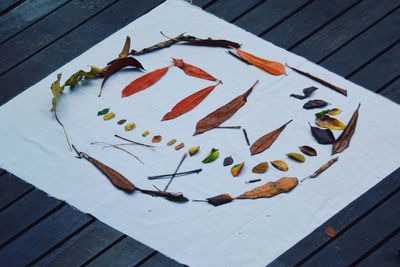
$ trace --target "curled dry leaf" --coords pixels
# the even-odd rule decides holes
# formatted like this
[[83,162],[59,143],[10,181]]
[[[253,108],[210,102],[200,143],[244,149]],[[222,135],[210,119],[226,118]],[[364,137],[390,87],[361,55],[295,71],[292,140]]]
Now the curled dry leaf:
[[126,86],[122,91],[122,97],[126,97],[139,92],[151,86],[157,82],[166,74],[169,69],[169,66],[163,68],[155,70],[140,77],[136,79]]
[[252,168],[252,172],[257,174],[261,174],[266,172],[267,171],[269,166],[268,162],[262,162],[258,164]]
[[167,146],[171,146],[175,144],[177,140],[175,139],[171,139],[171,140],[167,142]]
[[129,124],[125,125],[124,129],[126,130],[124,131],[130,131],[136,128],[136,124],[134,123],[127,123]]
[[285,67],[283,64],[278,62],[274,61],[267,60],[253,55],[247,52],[243,51],[239,49],[236,49],[236,52],[239,57],[251,64],[271,74],[276,75],[281,75],[286,74]]
[[183,70],[187,75],[195,77],[202,79],[213,81],[216,81],[217,79],[211,75],[200,68],[184,62],[182,59],[178,59],[172,58],[173,60],[173,64],[177,67]]
[[336,231],[333,227],[329,226],[325,228],[324,231],[326,235],[332,238],[336,236],[337,232]]
[[288,153],[287,155],[289,158],[301,163],[305,162],[305,158],[302,154],[293,152],[294,153]]
[[271,164],[277,169],[284,172],[287,172],[289,168],[288,164],[285,161],[281,160],[273,160],[275,161],[271,161]]
[[218,158],[220,154],[218,149],[212,148],[210,152],[208,154],[203,160],[202,162],[205,163],[210,163],[214,161]]
[[91,68],[89,72],[83,71],[85,70],[80,70],[75,73],[68,78],[64,84],[64,86],[72,86],[70,87],[76,86],[79,82],[80,81],[84,79],[93,79],[98,77],[102,77],[105,75],[107,68],[108,67],[103,68],[99,68],[94,66],[91,66]]
[[113,112],[109,112],[111,113],[107,113],[107,114],[103,116],[103,120],[107,121],[113,119],[115,117],[115,113]]
[[177,150],[177,151],[181,149],[185,146],[184,143],[181,143],[175,146],[175,150]]
[[237,164],[235,164],[231,169],[231,173],[233,177],[237,177],[240,173],[244,166],[244,162],[241,163]]
[[207,87],[190,95],[179,102],[174,106],[170,112],[166,113],[162,119],[162,121],[173,119],[186,113],[192,110],[193,109],[203,101],[221,82],[218,82],[217,84],[210,86]]
[[233,159],[230,155],[229,157],[226,157],[223,162],[223,166],[228,166],[232,164],[233,164]]
[[229,194],[225,193],[226,194],[221,194],[213,197],[207,198],[207,202],[214,206],[217,206],[225,204],[233,201],[234,200]]
[[318,176],[330,167],[336,162],[338,161],[338,157],[335,157],[324,164],[317,170],[315,172],[301,180],[301,182],[302,182],[307,179],[317,178],[316,177]]
[[298,185],[298,179],[295,177],[284,177],[274,182],[268,182],[265,184],[257,187],[252,190],[246,192],[237,197],[236,199],[248,199],[267,198],[275,196],[281,193],[285,193],[290,191]]
[[309,156],[317,156],[317,152],[313,147],[304,145],[305,146],[300,146],[299,148],[301,152]]
[[337,119],[331,117],[327,115],[318,115],[315,120],[315,122],[319,127],[334,130],[343,130],[346,126],[346,125]]
[[309,123],[313,137],[317,140],[318,143],[323,144],[332,144],[335,142],[335,138],[331,130],[327,129],[319,129],[321,128],[311,126]]
[[155,135],[154,137],[153,135],[152,141],[153,143],[157,143],[161,142],[162,138],[162,136],[160,135]]
[[311,87],[310,87],[303,89],[303,94],[305,95],[291,94],[290,97],[293,97],[301,100],[304,99],[305,99],[311,96],[313,92],[317,90],[318,88],[313,86]]
[[181,203],[189,201],[190,200],[183,195],[184,194],[178,193],[174,193],[163,191],[149,190],[137,188],[137,190],[141,191],[142,193],[150,195],[154,197],[159,196],[159,197],[163,197],[168,200],[171,201]]
[[326,106],[329,104],[326,101],[322,100],[310,100],[304,104],[303,107],[305,109],[310,109],[321,108]]
[[192,36],[189,36],[193,38],[191,39],[187,38],[183,44],[186,45],[204,46],[211,47],[232,48],[239,48],[241,45],[238,43],[232,41],[221,39],[210,39],[212,38],[202,39],[196,38]]
[[340,114],[342,111],[342,110],[338,108],[335,108],[331,109],[327,109],[317,113],[315,113],[316,116],[321,115],[327,115],[325,114],[333,116]]
[[103,109],[99,111],[98,110],[97,116],[102,116],[108,113],[110,109],[111,108],[105,108]]
[[356,110],[353,114],[348,124],[342,133],[338,138],[333,144],[332,149],[332,155],[342,152],[350,145],[350,141],[355,131],[359,114],[359,112],[360,104],[359,104]]
[[119,55],[119,58],[125,58],[129,55],[130,49],[130,47],[131,41],[129,36],[127,36],[122,50]]
[[189,148],[188,152],[190,156],[193,156],[198,153],[198,152],[200,148],[200,146],[194,146],[190,148]]
[[247,101],[247,97],[249,96],[252,91],[254,87],[258,82],[257,80],[250,89],[249,89],[243,94],[233,99],[233,100],[209,114],[198,122],[196,126],[196,130],[194,134],[195,135],[203,133],[219,126],[224,122],[230,118],[243,106],[244,106]]
[[255,142],[250,146],[250,149],[251,155],[255,155],[260,153],[264,151],[270,147],[275,141],[281,133],[285,128],[287,124],[288,124],[293,120],[291,120],[286,123],[280,127],[265,135],[261,137]]

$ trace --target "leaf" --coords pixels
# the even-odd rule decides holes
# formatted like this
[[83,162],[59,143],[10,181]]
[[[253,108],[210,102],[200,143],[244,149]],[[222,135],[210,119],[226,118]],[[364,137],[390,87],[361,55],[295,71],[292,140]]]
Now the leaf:
[[329,226],[325,228],[324,231],[326,235],[332,238],[336,236],[337,234],[336,230],[333,227]]
[[202,79],[213,81],[216,81],[217,79],[203,70],[197,67],[190,64],[185,63],[182,59],[178,59],[172,58],[175,66],[183,70],[187,75],[195,77]]
[[212,148],[212,149],[205,158],[202,162],[205,163],[210,163],[214,161],[218,158],[220,154],[219,155],[219,150],[214,148]]
[[271,74],[276,75],[281,75],[286,74],[285,67],[284,65],[278,62],[274,61],[270,61],[253,55],[247,52],[243,51],[239,49],[236,49],[237,55],[241,58],[253,65]]
[[322,100],[310,100],[304,104],[303,107],[305,109],[310,109],[321,108],[326,106],[329,104],[326,101]]
[[57,80],[53,82],[51,86],[51,90],[53,94],[52,103],[52,107],[51,111],[55,113],[57,108],[58,99],[62,92],[63,92],[64,88],[64,86],[60,86],[60,82],[62,74],[60,73],[58,74],[57,75]]
[[269,162],[262,162],[258,164],[252,168],[252,172],[257,174],[261,174],[266,172],[267,171],[269,166],[268,163]]
[[292,153],[288,153],[287,156],[292,159],[296,161],[301,163],[305,162],[305,158],[302,154],[293,152]]
[[129,54],[131,41],[129,36],[127,36],[122,50],[119,55],[119,58],[126,58]]
[[230,155],[229,157],[226,157],[223,162],[223,166],[228,166],[232,164],[233,164],[233,159]]
[[335,138],[331,130],[327,129],[319,129],[321,128],[311,126],[309,123],[313,137],[317,140],[318,143],[323,144],[332,144],[335,142]]
[[203,101],[221,82],[218,82],[217,84],[210,86],[207,87],[199,91],[198,91],[191,95],[186,97],[175,105],[170,112],[166,113],[162,119],[162,121],[173,119],[186,113],[192,110],[193,109]]
[[122,90],[122,97],[126,97],[139,92],[149,87],[159,81],[167,72],[169,68],[169,67],[170,66],[155,70],[142,76],[138,78],[133,81]]
[[127,123],[129,124],[125,125],[124,129],[126,130],[124,131],[130,131],[136,128],[136,124],[134,123]]
[[232,167],[231,169],[231,173],[233,177],[237,177],[240,173],[244,166],[244,162],[237,164]]
[[291,93],[290,97],[293,97],[301,100],[310,97],[312,93],[318,89],[317,87],[311,86],[313,87],[309,87],[304,89],[303,90],[304,95],[292,94]]
[[312,80],[316,81],[323,85],[328,87],[341,94],[345,96],[347,96],[347,90],[344,89],[330,83],[309,73],[305,72],[290,66],[286,64],[287,67],[300,74],[311,79]]
[[338,108],[334,108],[332,109],[327,109],[317,113],[315,113],[316,116],[321,115],[325,115],[327,114],[333,116],[340,114],[342,111],[342,110]]
[[310,146],[306,146],[306,145],[304,146],[300,146],[299,148],[301,152],[309,156],[317,156],[317,151],[313,148]]
[[230,118],[243,106],[244,106],[247,101],[247,97],[249,96],[252,91],[254,87],[258,82],[257,80],[253,86],[249,89],[243,94],[233,99],[233,100],[209,114],[198,122],[196,126],[196,130],[194,134],[195,135],[203,133],[219,126],[224,122]]
[[117,124],[120,125],[124,124],[126,121],[126,119],[122,119],[118,121]]
[[137,188],[137,190],[141,191],[142,193],[150,195],[154,197],[155,196],[163,197],[167,199],[168,200],[175,202],[179,202],[180,203],[189,201],[190,200],[183,195],[184,194],[178,193],[172,193],[164,191],[149,190]]
[[190,156],[194,156],[199,151],[200,147],[201,146],[195,146],[191,147],[188,151],[188,152]]
[[213,47],[230,48],[239,48],[241,45],[238,43],[232,41],[221,39],[213,39],[209,38],[205,39],[199,39],[194,37],[192,37],[196,39],[190,40],[185,40],[182,44],[186,45],[203,46]]
[[217,206],[225,204],[233,201],[234,200],[230,195],[225,193],[226,194],[221,194],[213,197],[207,198],[207,202],[214,206]]
[[99,68],[94,66],[91,66],[91,68],[89,72],[88,72],[81,70],[78,71],[69,77],[66,81],[64,85],[65,86],[70,86],[72,87],[76,85],[83,79],[92,79],[98,77],[102,77],[105,75],[107,67],[103,68]]
[[277,169],[284,172],[287,172],[289,168],[288,164],[285,161],[281,160],[273,160],[275,161],[271,161],[271,164]]
[[162,138],[162,136],[160,135],[155,135],[157,136],[153,136],[152,141],[152,143],[157,143],[161,142]]
[[345,129],[346,125],[337,119],[331,117],[327,115],[318,115],[316,118],[315,122],[319,127],[334,130],[341,130]]
[[129,57],[125,58],[119,58],[111,62],[111,63],[106,69],[99,94],[100,97],[102,93],[102,89],[106,81],[114,74],[120,70],[126,67],[130,66],[140,70],[144,70],[144,69],[141,63],[134,58],[132,57]]
[[308,176],[301,180],[301,182],[302,182],[307,179],[310,179],[315,178],[325,171],[337,161],[338,161],[338,157],[335,157],[324,164],[317,170],[312,174]]
[[98,111],[97,116],[102,116],[108,113],[110,109],[111,108],[105,108],[102,110]]
[[353,114],[349,122],[343,132],[333,144],[332,149],[332,155],[342,152],[350,145],[350,141],[355,131],[357,123],[359,112],[360,104],[359,104],[356,110]]
[[250,146],[250,149],[251,155],[255,155],[260,153],[264,151],[270,147],[275,141],[283,130],[285,129],[286,125],[290,123],[293,120],[290,120],[279,128],[278,128],[267,134],[261,137],[255,142]]
[[290,191],[298,185],[298,179],[295,177],[284,177],[274,182],[268,182],[265,184],[257,187],[252,190],[246,192],[237,197],[236,199],[248,199],[267,198],[275,196],[281,193],[286,193]]

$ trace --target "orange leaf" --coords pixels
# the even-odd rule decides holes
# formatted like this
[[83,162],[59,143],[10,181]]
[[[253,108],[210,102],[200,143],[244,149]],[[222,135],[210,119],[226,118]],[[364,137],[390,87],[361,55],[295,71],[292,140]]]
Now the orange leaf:
[[187,75],[203,79],[212,81],[216,81],[217,79],[203,70],[197,67],[190,64],[185,63],[182,59],[178,59],[172,58],[175,66],[181,68]]
[[327,227],[326,227],[324,231],[326,235],[328,235],[330,237],[335,237],[337,233],[335,229],[333,227],[329,226]]
[[253,55],[247,52],[245,52],[239,49],[235,49],[239,57],[243,59],[249,63],[267,72],[274,75],[281,75],[286,74],[285,67],[284,65],[278,62],[274,61],[270,61]]
[[122,97],[126,97],[139,92],[149,87],[154,84],[162,78],[167,72],[169,68],[169,67],[170,66],[155,70],[142,76],[138,78],[133,81],[122,90]]
[[210,86],[207,87],[199,91],[198,91],[187,97],[182,100],[175,105],[170,112],[166,113],[163,118],[162,121],[173,119],[186,113],[190,111],[196,107],[198,105],[212,92],[214,88],[220,84],[222,82],[218,82],[217,84]]

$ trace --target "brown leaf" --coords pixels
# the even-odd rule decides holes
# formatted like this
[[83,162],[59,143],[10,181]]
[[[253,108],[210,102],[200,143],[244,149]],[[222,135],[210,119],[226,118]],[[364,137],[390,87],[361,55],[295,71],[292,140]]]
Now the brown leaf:
[[284,172],[287,172],[289,168],[288,164],[285,161],[281,160],[273,160],[275,161],[271,161],[272,166],[273,166],[277,169]]
[[119,58],[126,58],[129,54],[130,49],[130,45],[131,41],[129,36],[127,36],[122,50],[119,55]]
[[225,204],[233,201],[234,200],[230,195],[225,193],[225,194],[218,195],[213,197],[207,198],[208,203],[212,204],[213,206],[217,206]]
[[327,235],[332,238],[336,236],[337,234],[336,230],[332,227],[331,226],[327,226],[329,227],[326,227],[324,231],[326,235]]
[[221,107],[209,114],[198,122],[196,126],[196,130],[194,134],[195,135],[203,133],[219,126],[224,122],[230,118],[243,106],[244,106],[247,101],[247,97],[249,96],[252,91],[254,87],[258,82],[257,80],[252,87],[243,94],[233,99],[233,100]]
[[230,48],[239,48],[241,45],[238,43],[232,41],[220,39],[210,39],[212,38],[202,39],[194,38],[191,40],[187,39],[182,44],[186,45],[203,46],[213,47]]
[[335,142],[335,138],[331,130],[327,129],[319,129],[321,128],[311,126],[309,123],[313,137],[317,140],[318,143],[323,144],[332,144]]
[[303,107],[305,109],[310,109],[321,108],[326,106],[329,104],[326,101],[322,100],[310,100],[304,104]]
[[350,145],[350,141],[355,131],[359,113],[360,104],[359,104],[356,110],[353,114],[349,122],[343,132],[333,144],[332,149],[332,155],[342,152]]
[[126,97],[139,92],[149,87],[159,81],[167,72],[169,69],[169,67],[170,66],[155,70],[140,77],[136,79],[126,86],[122,91],[122,97]]
[[162,136],[160,135],[155,135],[154,137],[153,135],[152,142],[153,143],[157,143],[161,142],[162,138]]
[[252,168],[252,172],[258,174],[264,173],[268,170],[269,164],[268,166],[268,162],[262,162],[258,164]]
[[216,81],[217,79],[203,70],[197,67],[190,64],[186,63],[181,59],[178,59],[172,58],[175,66],[178,67],[184,71],[187,75],[195,77],[202,79],[213,81]]
[[319,127],[334,130],[341,130],[345,129],[346,125],[337,119],[335,118],[333,118],[327,115],[318,115],[315,120],[315,122]]
[[281,75],[286,74],[285,67],[283,64],[275,61],[272,61],[261,58],[239,49],[236,49],[237,55],[244,60],[253,65],[271,74],[276,75]]
[[303,94],[305,95],[291,94],[290,97],[293,97],[301,100],[310,97],[312,93],[318,89],[317,87],[312,86],[304,89],[303,90]]
[[229,157],[226,157],[223,162],[223,166],[228,166],[232,164],[233,164],[233,159],[230,155]]
[[279,128],[278,128],[271,132],[263,136],[251,145],[250,149],[251,155],[255,155],[260,153],[264,151],[270,147],[275,141],[283,130],[285,129],[286,125],[290,123],[293,120],[290,120]]
[[301,152],[309,156],[317,156],[317,151],[313,148],[310,146],[306,146],[306,145],[304,146],[300,146],[299,148]]
[[166,198],[168,200],[175,202],[185,202],[189,201],[183,194],[179,193],[174,193],[163,191],[149,190],[137,188],[137,190],[141,191],[142,193],[150,195],[154,197],[157,196]]
[[295,177],[284,177],[274,182],[268,182],[265,184],[257,187],[252,190],[246,192],[237,197],[236,199],[248,199],[267,198],[275,196],[281,193],[285,193],[290,191],[295,187],[296,187],[298,183],[298,179]]

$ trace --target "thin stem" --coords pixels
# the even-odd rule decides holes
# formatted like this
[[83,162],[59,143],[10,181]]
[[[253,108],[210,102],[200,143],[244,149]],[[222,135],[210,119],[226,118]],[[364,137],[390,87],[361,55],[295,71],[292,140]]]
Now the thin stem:
[[103,142],[93,142],[89,144],[94,145],[107,145],[102,148],[112,147],[116,149],[118,149],[130,155],[136,159],[144,165],[144,162],[138,157],[132,153],[124,149],[119,147],[118,145],[114,145],[109,143]]
[[68,146],[70,150],[71,151],[72,151],[71,144],[69,140],[68,135],[66,129],[59,119],[56,112],[53,113],[57,121],[62,128],[68,144]]
[[250,143],[246,129],[243,128],[243,131],[246,142],[249,147],[250,145]]
[[219,127],[214,127],[217,129],[241,129],[241,126],[217,126]]
[[155,148],[155,146],[145,144],[135,141],[128,139],[124,137],[120,136],[116,134],[114,136],[118,138],[129,142],[137,145],[146,147],[151,148]]
[[[184,172],[176,173],[175,176],[182,176],[197,173],[197,174],[201,172],[203,170],[201,169],[197,169],[193,170]],[[163,174],[165,175],[148,176],[149,181],[150,180],[163,179],[169,178],[175,174]]]
[[182,164],[186,158],[187,157],[187,153],[184,153],[184,154],[175,171],[171,178],[166,186],[163,191],[165,192],[168,188],[171,183],[178,172],[179,169]]

